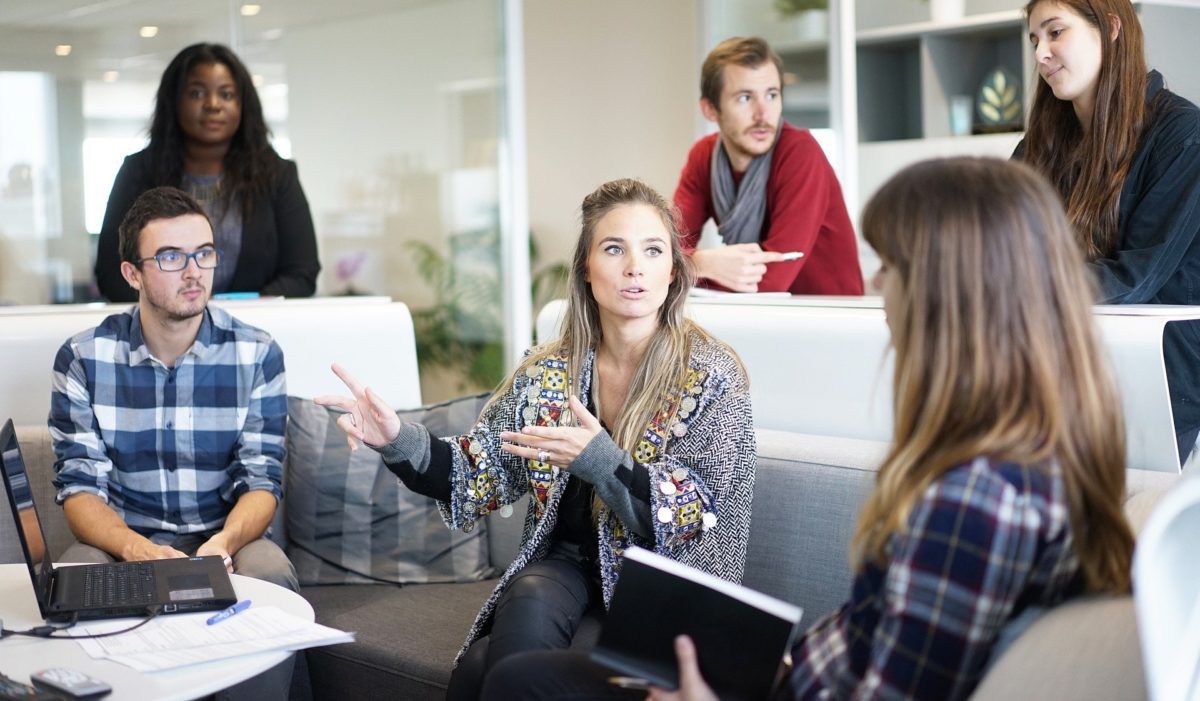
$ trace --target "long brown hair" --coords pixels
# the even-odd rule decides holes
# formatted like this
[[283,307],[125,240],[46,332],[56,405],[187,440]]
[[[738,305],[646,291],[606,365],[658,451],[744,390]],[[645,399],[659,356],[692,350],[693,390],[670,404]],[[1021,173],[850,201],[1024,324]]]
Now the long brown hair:
[[[569,295],[559,337],[534,349],[517,368],[514,375],[552,354],[566,353],[571,393],[578,396],[583,380],[580,373],[590,352],[598,347],[603,337],[599,308],[587,279],[587,266],[598,224],[611,211],[622,205],[644,205],[653,208],[661,219],[668,234],[673,275],[666,298],[658,313],[658,327],[647,346],[614,425],[610,427],[614,443],[631,453],[670,390],[681,383],[687,370],[693,339],[713,339],[684,315],[684,304],[694,281],[694,272],[682,246],[672,206],[653,188],[636,179],[621,179],[604,183],[584,199],[581,208],[581,233],[573,254],[568,283]],[[511,378],[497,391],[497,397],[513,384]]]
[[[1100,33],[1102,57],[1093,112],[1087,130],[1080,124],[1070,102],[1057,99],[1045,80],[1038,78],[1026,134],[1023,160],[1045,175],[1063,198],[1078,241],[1089,260],[1111,256],[1117,245],[1120,194],[1147,122],[1147,71],[1142,28],[1130,0],[1029,0],[1024,9],[1026,17],[1042,2],[1055,2],[1079,16]],[[1120,31],[1114,40],[1112,36],[1112,17],[1120,21]]]
[[1128,591],[1133,539],[1122,510],[1125,479],[1125,435],[1116,388],[1090,316],[1094,290],[1058,199],[1043,178],[1027,166],[991,159],[961,158],[921,162],[892,177],[867,204],[863,216],[863,235],[898,279],[900,292],[888,319],[895,353],[893,443],[857,524],[853,546],[859,563],[884,559],[888,537],[903,530],[912,509],[926,488],[948,470],[980,455],[1031,466],[1057,461],[1063,474],[1075,548],[1090,590]]

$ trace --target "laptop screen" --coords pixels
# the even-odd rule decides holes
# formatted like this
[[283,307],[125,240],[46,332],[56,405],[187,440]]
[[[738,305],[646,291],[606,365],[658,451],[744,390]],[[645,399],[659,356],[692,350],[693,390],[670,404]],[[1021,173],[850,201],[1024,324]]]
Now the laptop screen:
[[33,499],[33,495],[25,465],[16,438],[14,426],[10,418],[0,430],[0,455],[3,465],[2,473],[10,507],[12,511],[16,528],[39,604],[43,605],[53,567],[44,534]]

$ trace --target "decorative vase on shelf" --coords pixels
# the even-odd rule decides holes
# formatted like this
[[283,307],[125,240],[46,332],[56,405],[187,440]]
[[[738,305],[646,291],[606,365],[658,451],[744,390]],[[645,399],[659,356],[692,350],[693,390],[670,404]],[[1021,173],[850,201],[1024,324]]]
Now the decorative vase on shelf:
[[965,11],[965,0],[929,0],[932,21],[936,23],[947,23],[957,21],[963,18]]
[[821,40],[828,38],[828,0],[773,0],[773,6],[780,16],[786,21],[790,21],[794,28],[794,40],[805,41]]
[[801,11],[793,16],[791,22],[795,39],[799,41],[822,41],[828,39],[828,33],[829,22],[827,10],[819,9]]

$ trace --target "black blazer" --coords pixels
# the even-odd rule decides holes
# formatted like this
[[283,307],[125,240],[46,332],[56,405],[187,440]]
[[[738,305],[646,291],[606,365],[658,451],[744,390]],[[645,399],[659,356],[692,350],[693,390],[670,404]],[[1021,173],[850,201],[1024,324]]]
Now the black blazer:
[[[1148,73],[1147,104],[1152,120],[1131,163],[1119,198],[1117,251],[1111,256],[1088,264],[1098,281],[1101,304],[1155,304],[1200,305],[1200,107],[1166,89],[1161,75],[1156,70]],[[1200,321],[1181,321],[1168,324],[1164,332],[1163,351],[1180,458],[1186,460],[1200,432]],[[1019,160],[1025,151],[1023,139],[1013,154]]]
[[[282,159],[268,196],[255,203],[251,216],[243,222],[242,243],[229,291],[245,291],[290,297],[306,297],[314,294],[320,267],[313,223],[308,204],[298,178],[298,171],[294,162]],[[107,204],[96,255],[95,274],[100,291],[109,300],[115,302],[134,302],[138,295],[125,281],[120,272],[120,263],[118,227],[136,198],[143,192],[161,184],[154,181],[149,148],[127,157],[117,175]]]

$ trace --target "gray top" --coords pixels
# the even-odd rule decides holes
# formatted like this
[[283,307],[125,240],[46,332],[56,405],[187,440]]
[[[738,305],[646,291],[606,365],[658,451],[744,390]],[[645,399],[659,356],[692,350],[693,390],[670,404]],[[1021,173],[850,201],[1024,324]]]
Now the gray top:
[[213,293],[228,292],[233,277],[241,247],[243,225],[240,198],[233,196],[226,198],[221,197],[221,181],[219,175],[196,175],[185,173],[182,179],[182,189],[190,194],[200,203],[213,225],[214,243],[220,254],[220,263],[214,271]]

